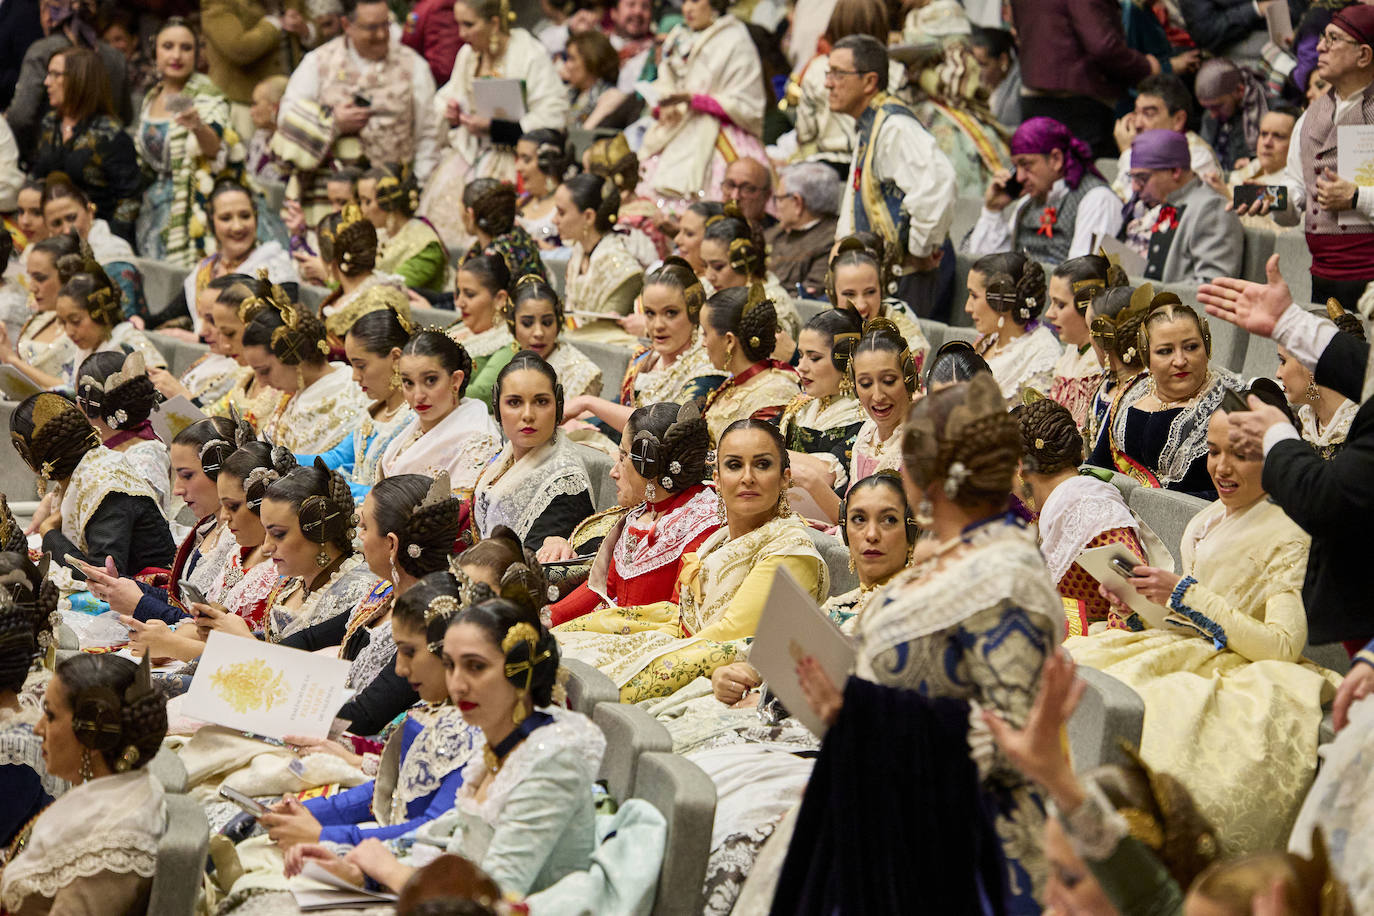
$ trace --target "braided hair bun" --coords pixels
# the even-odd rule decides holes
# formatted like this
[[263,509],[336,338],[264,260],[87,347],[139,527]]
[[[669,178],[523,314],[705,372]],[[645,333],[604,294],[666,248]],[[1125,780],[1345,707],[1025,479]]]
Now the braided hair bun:
[[892,353],[902,374],[904,384],[909,396],[914,396],[919,386],[919,373],[906,340],[899,328],[889,319],[878,317],[864,322],[862,334],[852,348],[847,363],[851,386],[857,387],[856,369],[855,364],[860,355],[871,352],[887,352]]
[[19,404],[10,418],[11,439],[15,449],[42,481],[62,481],[68,479],[87,452],[101,444],[100,436],[76,404],[59,394],[44,392],[29,397]]
[[244,301],[240,308],[241,317],[251,308],[250,303],[261,304],[261,309],[254,314],[243,333],[242,342],[244,347],[253,346],[264,347],[285,365],[294,366],[304,363],[315,365],[323,364],[329,352],[326,329],[320,319],[309,311],[292,302],[281,287],[273,284],[264,269],[253,283],[253,297]]
[[736,203],[726,203],[722,215],[707,220],[703,239],[720,243],[726,247],[730,267],[737,273],[754,280],[762,280],[766,275],[766,245],[762,237],[748,221]]
[[1022,465],[1026,473],[1048,475],[1072,468],[1077,468],[1083,461],[1083,438],[1070,411],[1052,399],[1040,397],[1022,405],[1015,410],[1020,436],[1022,455]]
[[296,483],[310,483],[310,492],[295,505],[301,530],[308,540],[318,544],[333,544],[347,554],[351,552],[357,521],[353,497],[346,479],[339,473],[328,468],[317,455],[313,467],[296,468],[268,488],[267,498],[280,498],[279,493],[293,490]]
[[239,446],[223,463],[221,473],[242,481],[247,507],[256,514],[260,514],[261,503],[266,496],[268,488],[296,466],[294,455],[284,448],[271,446],[264,442],[254,441]]
[[321,256],[327,261],[336,265],[343,275],[352,278],[366,275],[375,269],[379,241],[375,227],[364,216],[356,204],[349,203],[339,214],[331,214],[323,219],[317,232],[320,242]]
[[986,300],[995,311],[1008,315],[1020,326],[1038,317],[1046,304],[1046,277],[1043,267],[1023,252],[1006,252],[981,257],[971,268],[985,278]]
[[482,232],[492,236],[499,236],[512,231],[517,200],[516,191],[512,185],[490,178],[481,178],[468,183],[463,192],[462,201],[464,207],[472,210],[474,224]]
[[88,417],[102,419],[107,426],[114,430],[125,430],[134,428],[146,421],[161,398],[148,375],[144,358],[137,350],[126,355],[116,350],[93,353],[81,363],[77,375],[76,402]]
[[931,394],[915,403],[904,424],[902,446],[904,467],[914,483],[922,490],[938,484],[947,498],[964,507],[1002,506],[1009,496],[1012,478],[1021,455],[1020,434],[1016,421],[1009,414],[995,379],[988,373],[978,373],[972,379]]
[[19,525],[9,505],[7,495],[0,491],[0,552],[8,552],[27,553],[27,541],[23,527]]
[[775,348],[778,329],[777,313],[771,301],[764,296],[762,286],[757,284],[751,287],[737,287],[719,291],[708,299],[707,321],[718,334],[734,333],[745,357],[752,362],[758,362],[770,357]]
[[13,604],[25,614],[31,625],[35,644],[43,651],[53,640],[55,628],[61,623],[57,611],[60,594],[58,587],[47,576],[51,557],[45,553],[38,564],[33,563],[25,550],[0,552],[0,588]]
[[386,213],[396,212],[409,219],[418,210],[420,194],[419,185],[412,169],[405,163],[390,163],[370,169],[363,177],[375,179],[377,183],[375,192],[377,205]]
[[39,648],[34,633],[35,627],[29,608],[16,604],[6,590],[0,590],[0,692],[18,693],[22,689],[27,676],[39,654]]
[[631,464],[637,472],[666,491],[675,493],[701,483],[710,472],[705,459],[711,447],[710,432],[697,401],[693,399],[681,406],[664,403],[637,409],[630,417],[629,425],[635,432],[630,448]]
[[448,472],[441,470],[433,480],[422,475],[401,475],[383,479],[371,491],[372,517],[384,535],[396,534],[399,546],[396,563],[405,573],[417,578],[446,569],[461,527],[463,502],[454,497]]
[[160,687],[152,681],[147,653],[141,665],[115,655],[93,655],[80,653],[59,663],[55,671],[73,711],[72,726],[78,741],[83,747],[100,753],[110,769],[119,772],[143,768],[156,754],[167,731],[166,701]]

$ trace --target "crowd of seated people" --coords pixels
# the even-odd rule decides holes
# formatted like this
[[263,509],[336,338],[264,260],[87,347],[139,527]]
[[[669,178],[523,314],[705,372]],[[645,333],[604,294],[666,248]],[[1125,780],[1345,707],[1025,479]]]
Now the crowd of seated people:
[[[108,0],[0,5],[0,219],[0,410],[13,452],[0,476],[0,913],[152,914],[169,905],[234,916],[304,912],[322,874],[388,913],[996,913],[1356,916],[1371,900],[1374,626],[1360,573],[1372,496],[1369,321],[1374,317],[1374,198],[1351,146],[1374,119],[1374,8],[1358,2],[1206,3],[1199,0],[591,1],[523,8],[502,0],[206,0],[125,8]],[[260,736],[205,709],[225,656],[330,667],[339,681],[331,729]],[[661,797],[606,777],[630,753],[595,703],[625,708],[715,797],[712,821],[685,829]],[[207,850],[184,875],[187,826]]]

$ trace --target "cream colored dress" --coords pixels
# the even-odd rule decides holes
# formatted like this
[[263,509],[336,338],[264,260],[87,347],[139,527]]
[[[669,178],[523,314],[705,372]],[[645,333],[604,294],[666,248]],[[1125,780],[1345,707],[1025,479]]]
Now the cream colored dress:
[[320,454],[331,450],[364,421],[369,403],[368,399],[353,381],[351,368],[342,364],[331,364],[331,370],[305,389],[289,397],[259,428],[264,438],[295,453]]

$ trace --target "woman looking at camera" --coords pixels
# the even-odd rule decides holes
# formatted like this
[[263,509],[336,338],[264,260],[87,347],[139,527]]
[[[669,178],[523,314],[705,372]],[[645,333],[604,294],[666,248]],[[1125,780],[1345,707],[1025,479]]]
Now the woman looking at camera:
[[168,729],[165,699],[152,681],[147,657],[140,666],[118,656],[79,654],[60,663],[44,695],[44,714],[36,726],[48,772],[74,785],[22,832],[0,877],[0,902],[9,913],[140,912],[147,907],[167,818],[161,783],[148,767]]
[[849,480],[857,480],[881,470],[899,470],[901,442],[900,429],[908,408],[916,394],[918,382],[914,361],[905,341],[897,327],[884,319],[876,319],[866,324],[863,335],[849,359],[849,381],[867,417],[855,437],[849,472]]
[[[690,403],[679,408],[676,404],[658,404],[633,411],[611,475],[617,486],[617,503],[630,509],[618,517],[601,540],[587,581],[550,608],[554,625],[582,616],[598,607],[645,605],[677,599],[676,584],[684,558],[720,527],[718,496],[704,484],[708,471],[706,460],[710,447],[709,431],[696,406]],[[543,560],[566,560],[576,555],[569,542],[551,544],[545,541]]]
[[872,233],[864,232],[848,236],[837,243],[830,263],[827,284],[827,296],[835,308],[857,312],[863,323],[878,317],[892,322],[905,338],[919,373],[929,355],[930,345],[921,329],[917,318],[905,301],[886,295],[886,290],[894,289],[898,278],[892,276],[882,237]]
[[702,284],[686,261],[677,257],[669,257],[662,265],[645,276],[640,302],[648,345],[638,347],[631,357],[621,384],[619,399],[612,401],[590,395],[568,398],[567,412],[570,417],[577,417],[589,412],[617,434],[621,433],[631,413],[636,409],[663,402],[686,404],[688,400],[706,397],[726,376],[712,366],[709,356],[700,342],[699,318],[707,297]]
[[564,343],[559,340],[564,321],[563,305],[556,293],[545,281],[535,275],[528,275],[517,280],[505,320],[515,343],[511,344],[516,351],[527,350],[537,353],[554,368],[570,398],[599,395],[602,387],[601,369],[572,344]]
[[493,394],[493,407],[507,440],[499,456],[482,471],[473,495],[473,520],[481,537],[488,537],[499,524],[512,529],[528,549],[538,552],[548,537],[568,538],[576,524],[593,513],[589,479],[575,448],[558,428],[563,418],[563,393],[554,370],[537,354],[522,350],[500,371]]
[[450,336],[462,346],[472,360],[472,374],[468,385],[472,398],[489,402],[495,379],[515,352],[510,349],[513,339],[504,317],[509,305],[510,274],[506,263],[500,256],[483,254],[464,260],[458,269],[455,302],[462,323],[449,329]]
[[786,448],[775,427],[765,421],[747,418],[731,423],[718,444],[714,477],[724,513],[723,526],[699,545],[696,563],[683,562],[676,586],[678,600],[639,606],[605,607],[554,629],[564,653],[605,671],[620,688],[623,703],[671,694],[699,676],[709,676],[714,669],[737,659],[739,641],[753,637],[777,568],[785,568],[819,603],[829,592],[829,575],[807,531],[807,525],[791,512],[785,492],[791,481]]
[[714,368],[728,372],[730,376],[706,398],[705,415],[714,440],[718,441],[727,426],[739,419],[748,418],[773,421],[800,391],[797,374],[791,367],[772,358],[778,333],[777,317],[772,303],[762,295],[760,286],[729,288],[710,297],[701,313],[702,344]]

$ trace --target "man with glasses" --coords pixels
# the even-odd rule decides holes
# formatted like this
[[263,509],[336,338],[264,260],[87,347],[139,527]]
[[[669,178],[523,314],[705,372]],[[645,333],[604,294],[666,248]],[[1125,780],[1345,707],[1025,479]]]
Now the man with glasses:
[[[306,55],[290,79],[280,106],[279,130],[299,130],[299,111],[301,102],[314,102],[331,110],[328,116],[334,139],[328,158],[349,165],[365,156],[371,163],[400,163],[412,166],[418,179],[423,181],[434,168],[440,147],[439,119],[434,116],[433,103],[436,87],[426,58],[395,40],[390,12],[385,0],[344,0],[345,33]],[[323,177],[328,171],[328,160],[311,178],[307,219],[323,200]]]
[[824,163],[805,161],[785,167],[780,174],[777,190],[772,197],[779,223],[764,234],[768,249],[768,266],[788,293],[799,298],[823,298],[830,250],[836,238],[837,213],[842,193],[842,182],[835,170]]
[[767,166],[752,157],[742,157],[729,164],[721,184],[723,202],[735,202],[747,220],[758,230],[767,230],[777,223],[777,219],[765,212],[772,189],[772,175]]
[[[1363,290],[1374,277],[1374,192],[1337,173],[1339,126],[1374,124],[1374,10],[1372,6],[1354,5],[1336,12],[1319,39],[1316,75],[1329,83],[1332,89],[1316,98],[1294,127],[1298,142],[1290,143],[1284,179],[1289,191],[1287,209],[1271,213],[1276,223],[1293,226],[1305,215],[1305,233],[1312,259],[1312,302],[1322,302],[1335,297],[1347,311],[1354,312]],[[1237,211],[1254,215],[1270,212],[1263,200]]]
[[[836,229],[837,237],[864,230],[876,233],[903,253],[897,295],[923,317],[932,317],[940,299],[940,270],[956,195],[955,171],[945,154],[907,106],[887,94],[889,68],[887,49],[869,35],[850,35],[837,42],[829,55],[826,81],[830,110],[856,118],[855,147]],[[952,249],[944,273],[952,278]]]
[[1129,177],[1133,191],[1149,209],[1153,219],[1149,229],[1144,278],[1165,283],[1201,284],[1240,273],[1244,236],[1238,217],[1227,209],[1218,194],[1191,170],[1189,145],[1183,135],[1173,130],[1159,129],[1138,133],[1132,145],[1132,169]]

